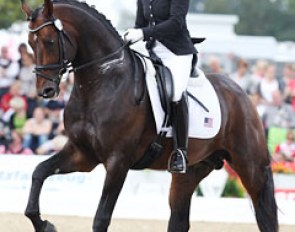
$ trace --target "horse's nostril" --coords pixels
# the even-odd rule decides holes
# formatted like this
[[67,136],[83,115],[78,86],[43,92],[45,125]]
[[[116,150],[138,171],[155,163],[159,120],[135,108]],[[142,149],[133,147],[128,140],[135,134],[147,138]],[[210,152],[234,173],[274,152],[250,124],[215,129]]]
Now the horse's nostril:
[[52,87],[47,87],[45,88],[44,88],[42,96],[45,98],[50,98],[54,96],[55,94],[55,89]]

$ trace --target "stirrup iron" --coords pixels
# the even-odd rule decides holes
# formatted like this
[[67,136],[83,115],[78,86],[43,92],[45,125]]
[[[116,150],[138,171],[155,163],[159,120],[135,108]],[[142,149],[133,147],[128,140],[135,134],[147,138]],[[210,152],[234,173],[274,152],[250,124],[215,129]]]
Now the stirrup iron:
[[168,171],[172,173],[186,173],[187,167],[187,156],[184,151],[180,149],[175,149],[177,150],[173,151],[168,161]]

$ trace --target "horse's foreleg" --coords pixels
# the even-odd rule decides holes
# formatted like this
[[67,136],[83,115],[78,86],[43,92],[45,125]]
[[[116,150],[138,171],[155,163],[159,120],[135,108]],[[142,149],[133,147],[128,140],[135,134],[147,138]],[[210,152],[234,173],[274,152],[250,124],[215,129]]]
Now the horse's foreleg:
[[189,167],[186,174],[173,174],[172,178],[172,182],[170,192],[170,196],[169,203],[170,201],[171,214],[169,222],[168,231],[171,232],[187,232],[190,226],[189,222],[189,218],[191,201],[192,194],[194,193],[196,187],[200,181],[212,171],[212,168],[206,165],[202,164],[198,164],[195,166]]
[[52,232],[56,231],[53,225],[47,221],[43,221],[40,216],[39,199],[42,187],[45,179],[50,176],[54,174],[70,173],[71,172],[78,171],[78,166],[71,158],[73,150],[71,149],[63,150],[60,152],[46,160],[40,163],[35,169],[32,176],[32,182],[31,189],[27,206],[25,212],[25,214],[32,222],[36,232]]
[[106,176],[99,205],[94,219],[93,226],[93,232],[106,232],[110,223],[113,211],[118,198],[120,192],[122,188],[127,175],[129,169],[129,165],[124,165],[124,163],[119,160],[114,160],[109,162],[106,166]]

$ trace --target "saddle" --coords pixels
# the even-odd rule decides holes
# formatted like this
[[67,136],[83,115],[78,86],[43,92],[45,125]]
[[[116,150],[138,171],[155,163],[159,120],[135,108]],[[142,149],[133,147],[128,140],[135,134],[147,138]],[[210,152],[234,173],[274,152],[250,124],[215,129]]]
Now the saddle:
[[[159,58],[150,50],[151,60],[155,68],[156,72],[156,79],[162,107],[165,113],[169,116],[171,112],[170,111],[170,104],[171,104],[174,93],[172,74],[169,68],[165,66]],[[191,78],[195,78],[199,76],[198,72],[196,67],[198,59],[197,54],[193,54],[192,66],[191,69],[190,76]],[[191,38],[193,44],[201,43],[206,39],[204,38]]]
[[172,74],[169,68],[162,64],[157,63],[153,63],[154,66],[156,71],[156,76],[155,76],[159,93],[162,107],[165,113],[166,114],[170,115],[171,111],[170,106],[174,92]]

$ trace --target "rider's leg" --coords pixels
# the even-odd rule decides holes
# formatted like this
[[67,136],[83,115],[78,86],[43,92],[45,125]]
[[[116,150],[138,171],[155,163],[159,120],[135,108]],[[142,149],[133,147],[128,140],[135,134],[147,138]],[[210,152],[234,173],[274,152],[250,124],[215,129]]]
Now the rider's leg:
[[192,54],[186,55],[177,55],[173,53],[162,44],[157,41],[153,50],[158,57],[162,60],[163,64],[171,70],[173,81],[174,90],[172,108],[172,125],[175,136],[175,140],[174,141],[176,149],[172,153],[169,162],[168,166],[168,170],[174,172],[180,172],[184,173],[186,170],[186,158],[187,142],[188,120],[188,110],[186,97],[183,96],[186,90],[190,75],[193,56]]
[[180,101],[176,102],[172,102],[172,121],[173,133],[174,145],[174,149],[171,155],[168,165],[168,170],[171,172],[177,172],[184,173],[186,172],[187,160],[187,156],[188,134],[188,113],[187,98],[184,93]]

